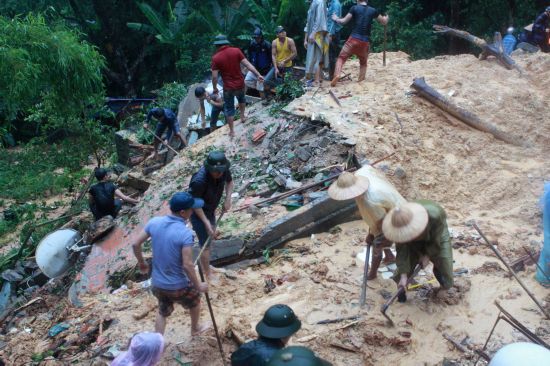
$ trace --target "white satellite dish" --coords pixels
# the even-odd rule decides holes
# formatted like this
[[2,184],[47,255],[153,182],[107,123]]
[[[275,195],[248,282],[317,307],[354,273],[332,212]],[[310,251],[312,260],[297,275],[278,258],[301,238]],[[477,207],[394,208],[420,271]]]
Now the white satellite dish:
[[69,249],[81,239],[81,234],[72,229],[60,229],[49,234],[40,241],[36,250],[36,262],[43,273],[48,277],[53,278],[61,276],[68,270],[71,265],[70,259],[71,255],[71,251]]

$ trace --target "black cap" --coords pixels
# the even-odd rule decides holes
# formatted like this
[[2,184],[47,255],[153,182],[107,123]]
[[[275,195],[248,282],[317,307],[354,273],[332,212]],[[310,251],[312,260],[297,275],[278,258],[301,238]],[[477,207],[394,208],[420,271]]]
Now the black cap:
[[209,154],[204,164],[205,168],[210,172],[224,172],[228,170],[230,166],[229,162],[222,151],[213,151],[209,153]]
[[253,35],[254,37],[263,36],[262,30],[259,28],[255,28],[255,31],[254,29]]
[[282,26],[278,26],[275,31],[276,33],[277,34],[278,34],[285,31],[284,27]]

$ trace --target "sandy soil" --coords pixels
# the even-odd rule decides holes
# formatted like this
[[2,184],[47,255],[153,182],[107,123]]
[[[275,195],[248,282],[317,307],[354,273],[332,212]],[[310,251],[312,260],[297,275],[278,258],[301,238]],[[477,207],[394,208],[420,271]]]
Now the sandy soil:
[[[498,261],[473,232],[469,224],[474,219],[510,261],[524,255],[522,247],[540,248],[542,237],[539,200],[543,181],[550,179],[550,167],[544,159],[550,152],[550,111],[548,105],[550,91],[544,83],[550,77],[550,55],[536,54],[515,56],[526,75],[504,69],[492,60],[481,62],[471,55],[445,56],[411,63],[404,53],[389,53],[387,68],[381,67],[381,55],[371,55],[366,82],[345,81],[332,90],[343,104],[341,109],[328,94],[328,89],[313,90],[288,106],[288,112],[327,121],[335,131],[356,141],[356,153],[370,162],[396,151],[392,158],[379,165],[406,198],[429,198],[440,202],[446,208],[456,247],[454,268],[468,268],[468,275],[457,278],[456,296],[446,303],[431,298],[432,291],[423,287],[410,294],[407,304],[394,303],[388,312],[397,326],[390,328],[378,310],[386,295],[395,292],[394,282],[380,278],[369,283],[367,309],[360,309],[358,305],[362,266],[354,257],[362,248],[367,228],[361,221],[344,224],[340,233],[327,233],[293,241],[275,255],[272,264],[241,270],[226,277],[210,293],[221,334],[231,328],[244,339],[255,337],[254,326],[269,306],[278,303],[289,304],[303,321],[303,326],[290,343],[307,345],[336,365],[381,365],[391,361],[400,365],[437,365],[448,359],[457,360],[457,364],[471,364],[471,356],[458,352],[441,335],[447,333],[459,341],[468,337],[471,346],[482,346],[497,316],[496,300],[529,328],[549,341],[550,322],[543,319],[535,305],[515,281],[489,262]],[[138,322],[131,316],[154,303],[153,296],[139,290],[117,295],[96,295],[84,299],[96,316],[109,315],[118,321],[103,333],[109,342],[124,346],[131,335],[138,331],[153,329],[155,310]],[[178,308],[170,319],[166,334],[168,345],[162,364],[177,365],[175,358],[198,365],[221,365],[213,334],[190,339],[188,314]],[[491,135],[472,129],[416,96],[409,94],[413,78],[423,76],[429,84],[481,118],[522,139],[526,146],[513,146],[494,139]],[[186,183],[187,176],[198,166],[197,155],[208,144],[238,149],[237,145],[212,134],[191,149],[185,156],[154,175],[159,182],[140,205],[140,218],[157,214],[159,203]],[[524,338],[503,322],[488,346],[490,354],[502,344]],[[534,266],[519,274],[539,300],[549,301],[548,291],[533,280]],[[319,326],[316,321],[358,314],[362,316],[358,321]],[[269,293],[264,293],[265,281],[270,276],[282,283]],[[223,340],[226,356],[236,348],[235,343],[224,335]],[[359,65],[351,60],[344,69],[354,77]],[[43,338],[43,331],[24,335],[33,341]],[[245,128],[238,124],[237,132],[244,136]],[[275,216],[265,213],[262,223]],[[140,222],[128,224],[127,230]],[[421,284],[430,280],[422,277]],[[401,130],[396,113],[403,126]]]

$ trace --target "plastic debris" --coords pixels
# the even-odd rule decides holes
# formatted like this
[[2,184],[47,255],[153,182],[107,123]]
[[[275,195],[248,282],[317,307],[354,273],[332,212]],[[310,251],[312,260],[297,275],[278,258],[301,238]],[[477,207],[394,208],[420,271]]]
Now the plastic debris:
[[70,325],[66,323],[61,323],[54,325],[48,332],[48,336],[50,337],[54,337],[64,331],[70,328]]

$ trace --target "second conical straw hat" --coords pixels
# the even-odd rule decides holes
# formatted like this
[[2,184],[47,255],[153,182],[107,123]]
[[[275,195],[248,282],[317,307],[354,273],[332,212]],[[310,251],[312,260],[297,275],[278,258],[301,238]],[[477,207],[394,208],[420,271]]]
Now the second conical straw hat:
[[396,207],[387,214],[383,221],[382,227],[384,235],[390,241],[397,243],[404,243],[409,242],[419,237],[426,227],[429,219],[427,210],[421,204],[414,202],[408,202],[398,207]]

